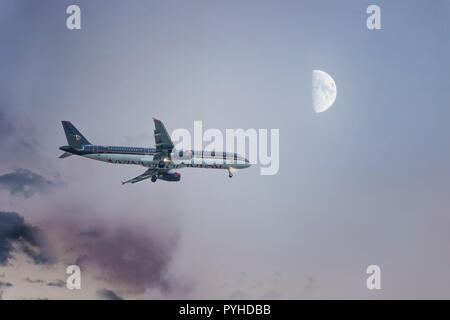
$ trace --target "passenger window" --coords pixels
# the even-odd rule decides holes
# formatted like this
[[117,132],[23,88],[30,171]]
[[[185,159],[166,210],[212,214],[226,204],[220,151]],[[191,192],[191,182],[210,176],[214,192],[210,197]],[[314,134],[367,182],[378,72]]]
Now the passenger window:
[[183,156],[183,151],[181,151],[183,150],[179,151],[179,157],[182,158]]

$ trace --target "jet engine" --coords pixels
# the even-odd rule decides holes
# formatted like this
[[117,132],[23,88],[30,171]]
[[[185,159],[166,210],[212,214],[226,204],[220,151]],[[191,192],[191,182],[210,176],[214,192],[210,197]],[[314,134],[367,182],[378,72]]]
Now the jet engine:
[[160,179],[166,181],[180,181],[181,177],[180,173],[176,172],[169,172],[162,174],[158,175],[158,179]]

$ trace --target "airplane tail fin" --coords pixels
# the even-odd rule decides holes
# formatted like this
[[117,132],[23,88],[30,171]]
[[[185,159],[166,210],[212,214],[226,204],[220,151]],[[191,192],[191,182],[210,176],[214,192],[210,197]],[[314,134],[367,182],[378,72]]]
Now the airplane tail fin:
[[75,127],[70,121],[62,121],[62,123],[66,136],[69,146],[75,149],[83,149],[84,144],[85,145],[89,145],[91,144]]

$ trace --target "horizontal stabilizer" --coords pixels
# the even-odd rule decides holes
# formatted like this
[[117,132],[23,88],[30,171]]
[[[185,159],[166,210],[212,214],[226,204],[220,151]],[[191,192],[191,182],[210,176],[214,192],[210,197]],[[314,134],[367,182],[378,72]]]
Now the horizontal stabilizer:
[[62,159],[66,158],[72,155],[73,155],[73,154],[69,152],[65,152],[58,158]]

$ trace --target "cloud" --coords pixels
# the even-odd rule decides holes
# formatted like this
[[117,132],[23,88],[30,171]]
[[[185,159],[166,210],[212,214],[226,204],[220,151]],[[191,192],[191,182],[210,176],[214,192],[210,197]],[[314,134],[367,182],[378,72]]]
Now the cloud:
[[65,282],[62,280],[55,280],[57,281],[52,281],[47,283],[47,286],[60,287],[65,287]]
[[34,284],[35,283],[41,284],[45,283],[45,281],[40,279],[33,280],[28,277],[25,280],[26,282]]
[[279,291],[272,289],[271,289],[264,293],[263,299],[267,300],[271,300],[282,299],[282,295]]
[[13,286],[10,282],[6,282],[0,281],[0,296],[0,300],[2,299],[3,291],[4,290],[1,290],[3,288],[8,288]]
[[24,280],[27,282],[33,284],[46,284],[47,286],[56,287],[65,287],[65,283],[63,280],[59,280],[51,281],[47,282],[41,279],[39,279],[33,280],[28,277]]
[[3,287],[12,287],[13,285],[9,282],[4,282],[0,281],[0,288]]
[[[81,263],[83,267],[95,266],[100,267],[105,276],[113,281],[130,285],[137,291],[142,292],[149,288],[158,288],[164,291],[170,291],[170,284],[166,277],[166,273],[170,263],[178,240],[178,236],[164,235],[151,230],[141,230],[130,226],[122,225],[118,227],[108,224],[104,224],[86,232],[77,233],[85,236],[79,237],[78,244],[72,249],[77,255],[77,263]],[[70,240],[71,243],[75,240]]]
[[94,230],[91,230],[87,231],[81,232],[77,235],[82,236],[91,237],[96,238],[100,236],[100,233],[98,231]]
[[[0,102],[0,134],[2,138],[0,141],[0,147],[2,151],[2,165],[29,165],[39,163],[41,163],[41,156],[38,149],[39,143],[35,137],[37,136],[36,131],[31,123],[24,117],[13,116],[10,112],[6,112],[6,108],[10,107],[10,102],[3,99]],[[31,160],[29,154],[34,154]]]
[[0,211],[0,265],[6,265],[9,259],[13,259],[12,252],[16,249],[14,244],[17,244],[27,256],[31,258],[35,264],[49,264],[53,261],[49,244],[42,231],[38,228],[25,223],[25,219],[17,213],[13,212],[4,212]]
[[315,279],[313,276],[309,276],[307,280],[307,283],[305,287],[305,290],[312,290],[314,288],[316,280]]
[[156,295],[175,295],[186,292],[187,288],[184,284],[184,280],[170,273],[170,269],[179,241],[179,232],[178,225],[169,220],[148,222],[144,224],[133,221],[131,213],[118,217],[110,218],[98,214],[95,210],[78,203],[71,204],[66,202],[59,205],[55,204],[55,209],[37,213],[39,226],[46,232],[47,238],[51,239],[58,254],[57,260],[67,266],[74,264],[79,266],[83,274],[103,282],[96,289],[108,287],[113,290],[124,290],[130,294],[140,294],[149,290]]
[[317,291],[317,282],[314,276],[309,276],[306,281],[306,283],[301,293],[301,295],[305,297],[310,298],[314,296],[315,291]]
[[4,137],[12,134],[15,130],[15,129],[12,123],[8,118],[5,113],[1,108],[0,110],[0,134]]
[[0,187],[9,191],[10,195],[21,195],[27,198],[37,193],[46,193],[58,185],[55,182],[48,180],[42,176],[31,171],[27,169],[19,169],[14,172],[5,174],[0,176]]
[[[178,228],[171,223],[136,224],[129,219],[129,215],[114,219],[99,218],[92,210],[75,205],[70,207],[56,206],[57,210],[47,210],[36,213],[38,227],[30,225],[16,212],[0,212],[0,264],[13,267],[13,261],[16,257],[15,252],[19,252],[32,259],[31,263],[44,264],[40,272],[31,277],[27,274],[22,277],[24,282],[52,287],[64,287],[64,281],[45,278],[48,268],[58,268],[73,264],[80,266],[85,279],[95,280],[92,294],[97,295],[97,290],[106,287],[111,290],[123,290],[129,294],[141,294],[151,290],[151,294],[164,295],[185,293],[187,288],[183,287],[184,281],[168,272],[179,240]],[[51,246],[46,243],[51,241]]]
[[123,298],[117,295],[114,291],[106,289],[99,289],[97,293],[99,297],[104,298],[102,299],[113,300],[123,300]]

